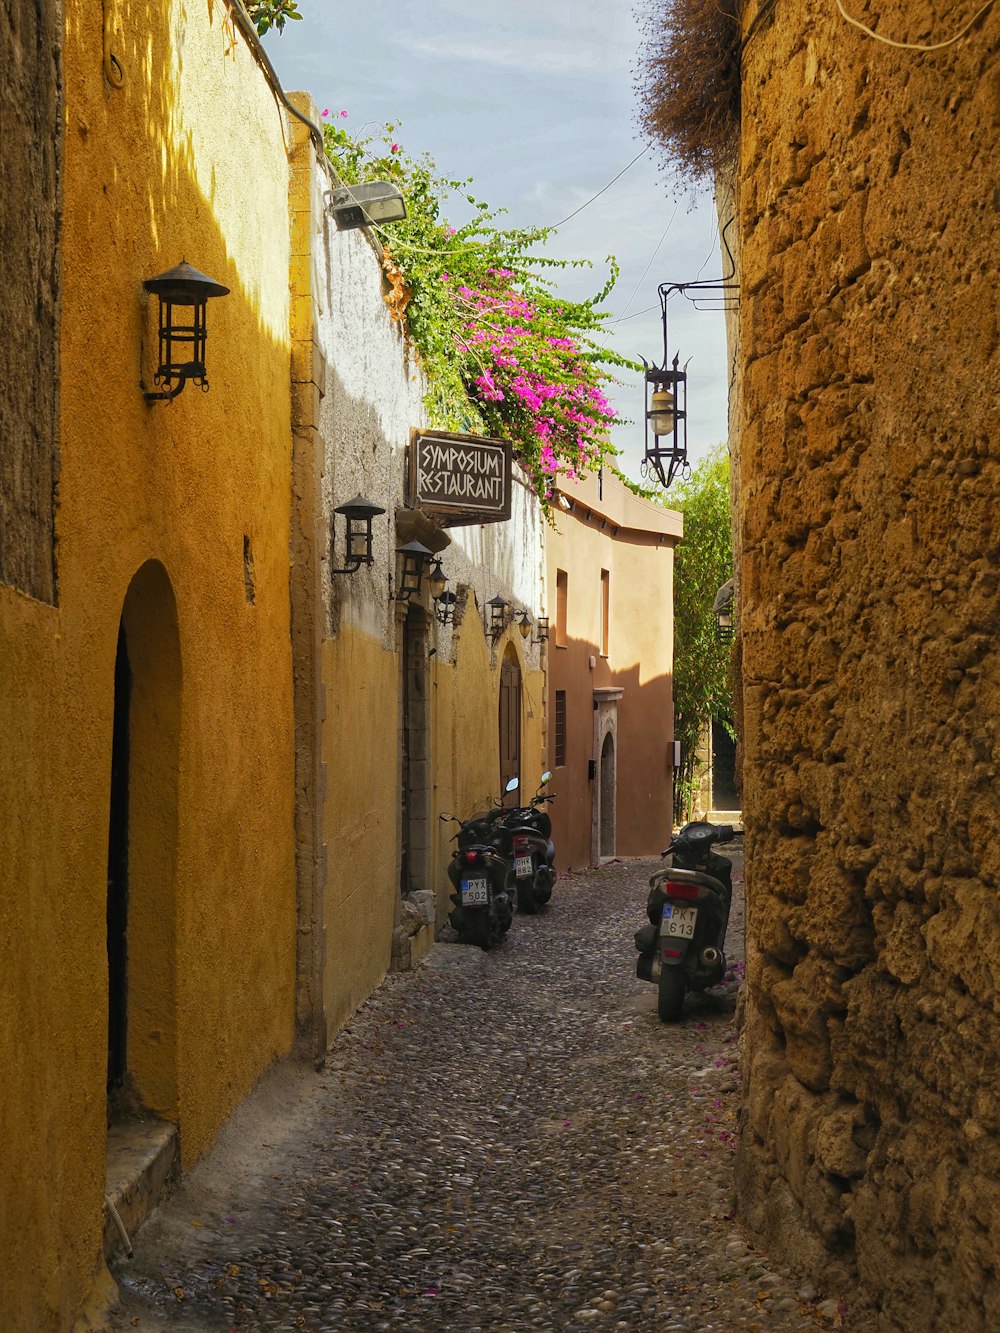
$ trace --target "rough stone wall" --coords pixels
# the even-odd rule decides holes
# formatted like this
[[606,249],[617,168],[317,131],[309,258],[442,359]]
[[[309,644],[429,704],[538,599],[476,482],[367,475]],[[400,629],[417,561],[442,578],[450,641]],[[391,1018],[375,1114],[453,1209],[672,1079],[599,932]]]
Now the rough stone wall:
[[61,95],[59,53],[61,5],[33,0],[0,0],[0,48],[4,53],[4,74],[0,84],[0,248],[4,258],[3,334],[0,338],[0,580],[44,602],[55,601],[54,554],[54,518],[58,273],[57,260],[59,175],[61,135],[57,129]]
[[[1000,1328],[1000,1098],[996,1093],[1000,1039],[1000,656],[997,597],[1000,580],[997,285],[1000,5],[990,9],[962,40],[932,54],[888,47],[846,24],[832,0],[777,4],[745,49],[739,197],[742,295],[739,532],[743,782],[749,904],[747,1078],[738,1180],[743,1215],[773,1249],[826,1285],[871,1304],[873,1328],[913,1332]],[[883,35],[925,45],[947,39],[976,13],[978,0],[850,0],[845,7]]]

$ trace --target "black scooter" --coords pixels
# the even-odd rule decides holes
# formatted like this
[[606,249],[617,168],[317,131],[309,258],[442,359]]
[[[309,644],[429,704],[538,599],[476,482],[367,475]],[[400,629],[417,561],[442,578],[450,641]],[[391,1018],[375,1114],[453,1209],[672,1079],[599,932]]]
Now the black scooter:
[[676,1021],[681,1016],[686,990],[702,991],[721,982],[727,969],[724,949],[732,896],[732,861],[711,851],[714,845],[730,842],[737,836],[732,828],[699,821],[687,824],[678,832],[662,855],[672,857],[672,866],[651,876],[647,912],[651,924],[635,933],[635,943],[639,953],[635,972],[640,978],[658,984],[658,1014],[662,1022]]
[[511,875],[516,891],[516,907],[527,914],[533,914],[549,902],[557,875],[554,865],[555,849],[551,839],[552,825],[550,815],[541,807],[554,799],[554,794],[546,794],[541,790],[551,778],[551,772],[542,774],[538,791],[528,806],[514,809],[506,813],[502,821],[512,836],[512,856]]
[[[512,853],[512,834],[501,822],[506,812],[500,805],[464,821],[452,815],[442,814],[440,820],[458,822],[457,846],[448,869],[448,877],[454,889],[449,898],[454,905],[448,919],[462,942],[476,944],[486,951],[496,946],[510,927],[513,918],[514,904],[508,885],[509,864]],[[505,788],[505,794],[515,791],[520,782],[513,777]]]

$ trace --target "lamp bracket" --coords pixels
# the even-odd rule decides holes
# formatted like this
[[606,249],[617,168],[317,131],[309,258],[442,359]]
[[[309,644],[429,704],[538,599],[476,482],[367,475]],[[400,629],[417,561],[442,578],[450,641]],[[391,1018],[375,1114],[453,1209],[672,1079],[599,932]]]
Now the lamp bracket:
[[729,271],[719,279],[711,279],[661,283],[658,287],[661,310],[663,341],[663,358],[661,366],[652,366],[646,362],[645,382],[648,390],[650,385],[654,386],[653,392],[673,389],[678,391],[682,401],[675,401],[673,409],[673,430],[662,434],[654,434],[651,442],[650,419],[659,414],[647,407],[645,454],[641,468],[644,478],[654,474],[665,489],[679,473],[686,473],[689,468],[687,456],[687,371],[679,369],[679,353],[670,358],[668,334],[668,303],[673,295],[680,294],[697,309],[737,309],[739,302],[739,283],[736,279],[736,263],[726,236],[735,218],[734,214],[722,229],[721,240],[728,259]]

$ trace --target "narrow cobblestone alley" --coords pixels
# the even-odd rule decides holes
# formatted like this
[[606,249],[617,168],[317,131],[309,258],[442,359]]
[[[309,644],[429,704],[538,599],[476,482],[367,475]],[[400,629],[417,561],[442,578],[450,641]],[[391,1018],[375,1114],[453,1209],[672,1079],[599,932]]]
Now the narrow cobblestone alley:
[[[726,987],[688,1000],[683,1022],[664,1026],[657,1020],[655,988],[634,978],[633,931],[642,924],[650,863],[619,864],[560,880],[547,913],[520,918],[494,954],[443,941],[414,973],[391,976],[338,1037],[321,1073],[292,1075],[291,1087],[268,1092],[267,1083],[236,1116],[215,1151],[188,1176],[135,1240],[135,1257],[114,1262],[123,1298],[113,1329],[420,1330],[632,1329],[653,1331],[848,1328],[844,1311],[778,1273],[748,1247],[732,1215],[731,1183],[737,1082],[735,1012],[739,962]],[[741,875],[729,941],[736,958],[742,947]]]

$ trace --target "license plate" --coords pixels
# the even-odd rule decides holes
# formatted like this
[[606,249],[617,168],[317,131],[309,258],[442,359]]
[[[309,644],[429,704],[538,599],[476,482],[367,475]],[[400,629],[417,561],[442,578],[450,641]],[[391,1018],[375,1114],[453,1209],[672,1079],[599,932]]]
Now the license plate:
[[461,888],[463,905],[467,906],[486,905],[488,901],[488,884],[486,878],[462,880]]
[[532,858],[529,854],[528,856],[517,856],[515,859],[515,872],[516,878],[531,878],[533,873],[533,867]]
[[697,907],[680,907],[670,903],[664,904],[660,935],[690,939],[694,934],[698,911]]

